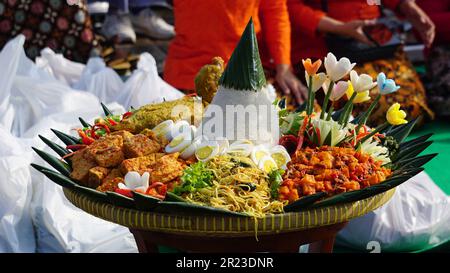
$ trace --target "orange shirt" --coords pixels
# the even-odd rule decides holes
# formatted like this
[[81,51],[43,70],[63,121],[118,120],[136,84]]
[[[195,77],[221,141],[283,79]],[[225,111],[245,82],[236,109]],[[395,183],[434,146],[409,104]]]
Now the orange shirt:
[[287,8],[286,0],[173,0],[176,36],[170,45],[164,71],[164,79],[176,88],[188,90],[194,90],[194,77],[202,66],[209,63],[213,57],[219,56],[228,61],[236,45],[250,18],[253,17],[255,29],[259,41],[265,41],[259,43],[262,58],[264,63],[269,63],[268,55],[274,64],[290,64],[290,26]]
[[[345,22],[359,19],[364,20],[376,19],[381,16],[379,7],[375,5],[369,5],[367,0],[328,0],[328,10],[326,14],[322,9],[322,0],[288,0],[288,6],[291,23],[292,33],[292,63],[297,65],[302,59],[309,58],[323,58],[328,52],[323,36],[317,32],[318,25],[322,17],[326,15],[337,20]],[[395,10],[398,5],[402,0],[382,0],[382,4],[387,7]]]

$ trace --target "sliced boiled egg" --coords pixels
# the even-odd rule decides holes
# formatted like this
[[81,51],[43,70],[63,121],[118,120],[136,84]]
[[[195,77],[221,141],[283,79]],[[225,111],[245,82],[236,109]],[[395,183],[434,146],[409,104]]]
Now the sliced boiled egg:
[[201,137],[196,137],[193,141],[188,147],[184,149],[180,155],[181,158],[186,160],[187,159],[191,158],[195,153],[196,150],[198,146],[201,142]]
[[180,152],[187,148],[192,143],[192,139],[190,133],[185,133],[183,134],[179,134],[171,140],[171,141],[165,148],[165,152],[170,154],[173,153]]
[[267,173],[269,173],[273,171],[278,169],[277,163],[275,161],[272,157],[268,156],[264,156],[260,161],[259,160],[258,167],[262,170]]
[[250,156],[253,162],[257,165],[258,165],[260,161],[263,157],[270,156],[270,154],[268,150],[264,146],[260,145],[256,146],[255,146],[252,151]]
[[279,168],[283,168],[284,169],[286,168],[286,164],[291,161],[291,158],[285,147],[280,145],[277,145],[270,150],[270,155],[274,160]]
[[216,140],[218,142],[219,146],[219,154],[221,154],[225,153],[225,152],[229,147],[229,143],[228,139],[227,139],[223,137],[217,137]]
[[231,155],[239,156],[243,156],[246,157],[250,155],[252,151],[254,146],[252,142],[248,140],[240,140],[232,143],[229,147],[226,152]]
[[196,158],[200,161],[207,161],[218,155],[220,150],[219,145],[217,141],[205,141],[207,142],[200,143],[197,147],[195,154]]
[[156,137],[165,137],[166,139],[170,138],[172,131],[172,130],[174,126],[174,122],[171,120],[167,120],[163,122],[154,127],[152,130],[155,133]]
[[[184,120],[180,120],[180,121],[175,122],[170,134],[170,139],[167,140],[171,140],[177,136],[181,134],[184,134],[185,136],[189,134],[191,134],[191,126],[188,122]],[[191,139],[192,141],[192,138]]]

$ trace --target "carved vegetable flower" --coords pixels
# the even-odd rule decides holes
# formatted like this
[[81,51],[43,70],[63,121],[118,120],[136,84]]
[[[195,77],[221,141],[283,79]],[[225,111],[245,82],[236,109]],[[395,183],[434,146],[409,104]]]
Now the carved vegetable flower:
[[380,94],[385,95],[393,93],[399,90],[401,86],[397,86],[394,80],[390,79],[387,79],[386,75],[384,73],[380,73],[377,78],[377,81]]
[[377,85],[377,83],[373,82],[373,81],[372,77],[366,74],[364,74],[358,75],[357,71],[352,70],[350,73],[351,82],[355,91],[359,93],[369,91]]
[[[342,96],[348,92],[348,90],[353,88],[351,82],[349,81],[340,81],[336,84],[335,84],[329,98],[331,101],[335,101],[339,100]],[[325,81],[322,87],[326,95],[329,89],[330,81],[328,80],[326,81]]]
[[392,125],[399,125],[408,123],[409,122],[405,119],[406,117],[406,112],[402,110],[400,110],[400,104],[398,103],[394,103],[388,110],[386,116],[387,121]]
[[353,69],[356,64],[355,63],[351,63],[349,59],[347,58],[342,58],[338,61],[335,56],[331,53],[328,53],[327,57],[325,57],[324,65],[328,76],[333,82],[337,82],[338,81],[348,74]]
[[127,173],[124,178],[124,183],[119,183],[118,186],[120,189],[124,189],[136,191],[137,190],[145,192],[147,189],[149,185],[149,181],[150,175],[147,171],[142,176],[137,172],[132,171]]

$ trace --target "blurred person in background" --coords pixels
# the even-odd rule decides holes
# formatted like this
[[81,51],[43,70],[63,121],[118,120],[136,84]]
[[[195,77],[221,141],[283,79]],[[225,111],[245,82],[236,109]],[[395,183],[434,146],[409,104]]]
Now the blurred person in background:
[[437,115],[446,117],[450,116],[450,24],[450,0],[417,0],[417,4],[426,12],[436,26],[436,38],[434,43],[428,53],[427,60],[427,76],[429,83],[427,95],[430,103]]
[[274,69],[276,83],[284,94],[301,103],[305,98],[307,90],[295,76],[291,69],[291,60],[290,25],[286,3],[286,0],[218,0],[214,1],[206,0],[173,0],[176,35],[169,48],[164,73],[164,79],[176,88],[189,92],[195,89],[194,78],[201,67],[210,63],[212,58],[216,56],[222,57],[226,63],[229,59],[250,18],[252,16],[257,34],[262,61],[265,68]]
[[142,35],[161,40],[167,40],[173,38],[175,35],[173,26],[164,21],[163,19],[151,10],[151,6],[155,4],[161,4],[165,0],[110,0],[108,13],[106,16],[101,32],[108,39],[115,39],[119,42],[136,42],[136,33]]
[[[395,94],[383,96],[378,107],[372,116],[372,124],[384,122],[384,113],[393,101],[399,101],[408,112],[410,119],[426,113],[433,119],[433,113],[428,107],[426,101],[425,90],[412,65],[407,58],[401,45],[401,39],[396,37],[396,31],[401,38],[401,27],[392,20],[384,15],[385,8],[392,10],[401,17],[409,21],[427,47],[431,46],[435,37],[435,26],[432,21],[420,7],[412,0],[382,0],[378,6],[377,1],[363,0],[288,0],[288,5],[292,31],[292,60],[296,69],[301,69],[300,63],[303,58],[323,58],[330,50],[341,56],[350,57],[353,62],[358,62],[356,69],[358,73],[366,73],[376,79],[377,72],[382,71],[390,78],[394,78],[402,88]],[[366,110],[370,101],[361,105],[355,112]],[[397,49],[389,44],[396,39],[399,45]],[[299,75],[305,72],[298,71]]]

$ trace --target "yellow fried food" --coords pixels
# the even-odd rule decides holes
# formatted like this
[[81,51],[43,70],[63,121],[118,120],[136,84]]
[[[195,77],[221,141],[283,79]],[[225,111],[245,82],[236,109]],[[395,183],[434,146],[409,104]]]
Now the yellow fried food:
[[185,163],[178,160],[179,153],[172,154],[166,155],[157,160],[153,167],[151,174],[151,182],[158,182],[167,183],[179,177],[183,174],[183,170],[187,167]]
[[224,60],[220,57],[214,57],[211,62],[211,64],[206,65],[201,68],[195,78],[195,88],[198,95],[204,100],[210,103],[215,95],[218,89],[219,84],[219,80],[224,70]]
[[203,105],[198,98],[186,96],[180,99],[172,101],[168,101],[161,103],[145,105],[134,112],[132,116],[123,120],[112,128],[114,131],[125,130],[134,134],[140,132],[145,129],[151,129],[160,123],[166,120],[170,120],[176,121],[187,118],[190,118],[191,124],[198,125],[201,120],[203,112]]

